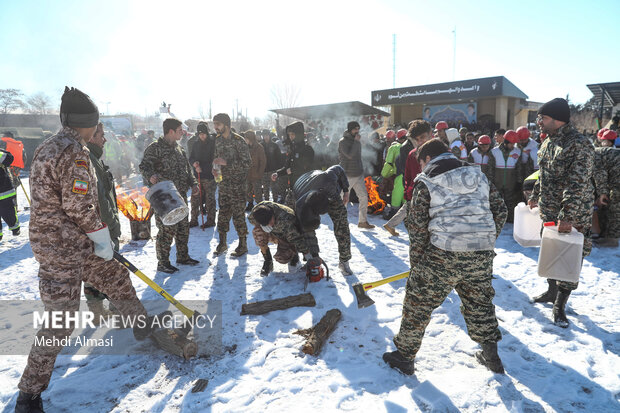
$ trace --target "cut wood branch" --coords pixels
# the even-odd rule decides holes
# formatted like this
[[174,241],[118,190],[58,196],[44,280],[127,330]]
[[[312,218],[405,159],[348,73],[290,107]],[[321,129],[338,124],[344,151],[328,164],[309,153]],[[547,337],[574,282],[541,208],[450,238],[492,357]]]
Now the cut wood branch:
[[330,336],[341,317],[341,311],[337,309],[330,309],[316,325],[309,329],[299,330],[294,333],[306,337],[306,341],[302,349],[304,353],[312,355],[317,355],[320,351],[326,340]]
[[270,300],[260,301],[252,303],[243,304],[242,306],[241,315],[259,315],[271,312],[272,311],[281,310],[294,307],[314,307],[316,304],[315,300],[311,293],[306,293],[298,295],[286,297]]

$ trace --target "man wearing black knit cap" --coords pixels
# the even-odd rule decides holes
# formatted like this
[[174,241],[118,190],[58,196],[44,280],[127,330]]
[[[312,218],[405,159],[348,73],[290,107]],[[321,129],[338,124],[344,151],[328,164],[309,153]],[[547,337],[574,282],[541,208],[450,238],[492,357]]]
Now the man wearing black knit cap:
[[[129,270],[113,259],[113,249],[109,229],[102,221],[99,208],[96,176],[85,145],[94,135],[99,119],[98,108],[87,95],[77,89],[67,87],[62,97],[60,112],[62,128],[57,134],[44,141],[35,151],[30,172],[30,180],[32,200],[29,233],[33,255],[40,265],[38,274],[40,295],[46,311],[58,311],[68,315],[78,311],[82,282],[88,282],[105,294],[124,317],[146,317],[146,310],[138,299],[129,277]],[[42,412],[41,392],[47,388],[53,371],[56,358],[62,348],[61,341],[72,333],[73,327],[57,328],[55,323],[49,328],[42,327],[37,334],[37,338],[30,351],[27,364],[18,386],[20,391],[16,404],[16,412]],[[134,329],[135,339],[144,339],[151,334],[150,326]],[[71,324],[63,315],[57,324],[63,326]]]
[[[584,235],[583,257],[589,255],[592,245],[590,231],[592,220],[594,193],[592,178],[594,163],[594,148],[591,142],[574,128],[570,122],[570,110],[566,99],[556,98],[544,104],[538,111],[537,123],[543,133],[548,135],[538,152],[539,170],[539,178],[536,182],[528,202],[531,208],[538,205],[543,222],[556,221],[559,233],[569,233],[573,227]],[[549,289],[541,295],[534,298],[534,302],[542,303],[547,302],[553,303],[553,319],[555,324],[564,328],[568,327],[569,323],[565,313],[565,306],[571,292],[578,287],[578,282],[558,281],[548,278]]]

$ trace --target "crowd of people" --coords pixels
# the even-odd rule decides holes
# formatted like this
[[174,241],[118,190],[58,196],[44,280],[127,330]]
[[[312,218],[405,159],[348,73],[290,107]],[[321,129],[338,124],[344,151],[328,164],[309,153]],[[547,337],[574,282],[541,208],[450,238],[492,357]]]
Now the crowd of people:
[[[597,148],[571,125],[567,100],[557,98],[543,105],[538,112],[539,135],[526,127],[495,131],[493,136],[450,127],[445,121],[432,125],[423,119],[413,119],[406,127],[362,137],[357,120],[344,124],[341,138],[329,141],[330,151],[317,151],[317,139],[309,139],[301,121],[287,125],[280,148],[269,130],[234,132],[229,115],[221,112],[213,117],[213,132],[207,122],[200,122],[185,148],[179,144],[184,135],[182,122],[172,117],[163,121],[163,136],[145,146],[138,168],[147,187],[170,180],[185,202],[191,189],[190,216],[170,226],[155,212],[157,270],[170,274],[180,271],[170,260],[171,245],[175,241],[176,265],[198,265],[200,261],[189,256],[190,227],[215,227],[220,241],[212,255],[225,256],[229,247],[227,238],[231,219],[239,241],[230,257],[238,258],[248,254],[248,224],[252,224],[252,235],[263,258],[262,277],[273,272],[273,259],[296,272],[303,261],[307,282],[317,282],[324,277],[320,246],[316,232],[325,213],[331,218],[338,247],[340,272],[345,276],[353,274],[348,204],[353,190],[358,200],[358,227],[364,231],[376,228],[368,220],[368,197],[365,179],[370,175],[380,183],[380,196],[386,199],[393,213],[383,228],[398,237],[396,226],[403,221],[409,237],[410,275],[407,282],[400,330],[393,340],[397,350],[383,354],[384,362],[406,374],[414,374],[414,361],[432,312],[454,288],[459,294],[469,336],[482,347],[475,358],[493,372],[503,373],[503,365],[496,348],[501,335],[494,311],[492,277],[495,241],[519,200],[538,207],[543,221],[555,221],[562,234],[574,228],[585,236],[583,256],[590,254],[594,206],[606,213],[601,238],[618,242],[620,227],[620,152],[607,144],[618,136],[614,130],[601,130]],[[86,296],[100,301],[106,297],[120,314],[146,315],[124,266],[112,259],[120,237],[112,174],[102,160],[106,139],[94,102],[80,90],[66,88],[60,109],[63,128],[35,151],[30,176],[32,207],[30,219],[30,241],[35,258],[39,261],[40,292],[47,309],[76,310],[83,281]],[[41,406],[40,393],[47,387],[60,346],[33,347],[20,383],[16,411],[37,411]],[[569,327],[564,306],[577,283],[549,279],[548,290],[533,301],[553,303],[552,317],[556,326]],[[70,329],[41,329],[39,336],[56,337],[71,334]],[[134,329],[135,338],[143,339],[154,332],[148,327]],[[375,173],[367,173],[366,160],[371,159]],[[0,161],[10,165],[9,157],[0,151]],[[317,163],[316,153],[328,153]],[[270,244],[278,245],[272,256]]]

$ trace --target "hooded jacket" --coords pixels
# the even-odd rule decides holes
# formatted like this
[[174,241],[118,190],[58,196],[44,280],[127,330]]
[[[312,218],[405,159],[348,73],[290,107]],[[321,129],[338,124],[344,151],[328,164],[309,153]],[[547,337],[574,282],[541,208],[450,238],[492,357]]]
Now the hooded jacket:
[[[215,145],[215,139],[212,135],[208,135],[204,142],[199,137],[197,133],[195,136],[188,141],[189,153],[189,162],[193,169],[196,177],[199,177],[193,166],[194,162],[198,162],[202,171],[200,175],[200,180],[215,180],[211,172],[213,166],[212,165],[214,157]],[[192,143],[192,139],[194,139]]]
[[[314,152],[312,148],[305,143],[304,127],[302,122],[294,122],[286,127],[286,135],[285,142],[288,146],[287,159],[286,157],[285,165],[277,171],[278,176],[287,175],[287,169],[291,168],[291,172],[289,179],[291,187],[295,184],[296,180],[304,173],[310,170],[314,157]],[[291,142],[288,138],[288,132],[295,132],[295,140]]]

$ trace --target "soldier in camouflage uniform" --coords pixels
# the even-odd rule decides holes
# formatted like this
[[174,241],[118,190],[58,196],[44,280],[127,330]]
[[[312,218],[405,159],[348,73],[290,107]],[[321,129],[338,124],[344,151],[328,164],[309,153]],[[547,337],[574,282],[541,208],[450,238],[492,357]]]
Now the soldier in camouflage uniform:
[[[58,133],[45,141],[35,151],[30,172],[32,201],[30,220],[30,242],[35,259],[39,262],[39,285],[40,295],[46,311],[74,312],[78,310],[82,281],[88,281],[99,290],[105,293],[123,316],[145,317],[146,311],[138,299],[130,279],[128,269],[114,260],[109,229],[101,220],[98,200],[96,175],[89,158],[89,150],[83,145],[94,136],[100,112],[89,97],[78,90],[65,88],[60,109],[62,128]],[[16,405],[17,412],[42,411],[41,392],[47,388],[53,371],[56,358],[62,347],[58,345],[33,345],[26,366],[18,386],[20,390]],[[45,340],[61,339],[72,334],[73,328],[42,328],[36,335]],[[146,338],[151,332],[134,327],[134,334],[138,340]]]
[[468,333],[473,340],[481,344],[482,352],[475,354],[479,361],[494,372],[503,373],[503,367],[497,352],[497,343],[501,338],[493,304],[494,290],[492,284],[492,275],[495,240],[501,231],[507,216],[506,207],[499,193],[479,168],[457,159],[440,140],[434,139],[419,147],[417,153],[423,172],[416,177],[409,220],[412,268],[407,284],[400,330],[393,340],[398,350],[383,354],[384,361],[406,374],[414,374],[414,361],[433,310],[440,306],[452,289],[456,290],[462,302],[461,310],[466,322]]
[[[104,134],[103,124],[99,122],[94,136],[86,145],[90,152],[90,160],[96,173],[97,181],[98,203],[101,215],[101,219],[108,227],[115,251],[119,251],[119,238],[121,234],[121,229],[116,198],[114,179],[108,167],[102,160],[103,150],[106,140]],[[96,323],[103,317],[111,315],[111,312],[104,308],[104,299],[108,298],[107,296],[95,288],[91,283],[84,282],[84,293],[87,300],[88,308],[94,315]]]
[[253,208],[249,216],[250,222],[254,225],[253,234],[256,243],[265,259],[261,272],[261,276],[267,276],[273,269],[273,261],[268,245],[269,241],[278,244],[276,253],[273,257],[282,264],[287,263],[292,266],[296,266],[299,261],[298,252],[304,254],[305,259],[310,262],[318,259],[319,249],[317,240],[313,233],[304,233],[301,229],[296,216],[292,209],[284,205],[269,201],[262,201]]
[[[171,180],[186,204],[187,191],[191,188],[196,192],[198,183],[194,175],[185,153],[181,146],[177,143],[183,136],[182,122],[171,117],[163,121],[164,136],[146,148],[140,168],[145,184],[149,187],[161,181]],[[156,250],[158,262],[157,270],[167,273],[173,273],[179,270],[170,264],[169,256],[172,242],[175,241],[177,252],[177,264],[186,265],[196,265],[200,262],[191,258],[188,252],[189,226],[187,218],[174,225],[164,225],[160,217],[156,214],[156,223],[158,230],[156,241]]]
[[[620,236],[620,149],[609,146],[610,147],[599,147],[595,148],[595,164],[594,178],[596,189],[599,218],[601,220],[603,231],[600,238],[595,241],[597,246],[607,247],[617,247]],[[603,133],[602,140],[609,142],[613,142],[617,137],[617,132],[609,130]]]
[[[221,182],[219,182],[219,212],[217,222],[217,228],[219,235],[219,243],[214,254],[216,256],[224,253],[228,250],[227,239],[227,234],[231,217],[239,238],[239,244],[231,256],[240,257],[247,253],[247,226],[245,218],[245,205],[247,182],[247,176],[251,163],[249,148],[243,137],[231,131],[231,123],[230,118],[227,114],[221,113],[214,116],[213,120],[215,129],[217,134],[215,142],[215,152],[213,166],[219,165],[221,173]],[[214,169],[212,172],[215,177],[218,172]]]
[[[538,152],[539,174],[528,203],[532,209],[538,204],[543,222],[557,222],[559,233],[570,233],[572,226],[584,235],[583,257],[589,255],[592,245],[590,232],[593,212],[594,190],[592,179],[594,164],[594,149],[592,143],[570,124],[570,111],[567,101],[559,97],[546,103],[539,109],[537,122],[542,131],[548,135]],[[565,306],[571,291],[577,288],[578,283],[548,279],[549,287],[545,293],[534,298],[534,302],[553,302],[553,323],[565,329],[569,324],[565,314]]]
[[349,198],[349,184],[344,169],[339,165],[334,165],[324,171],[316,170],[308,172],[299,177],[293,188],[293,196],[295,200],[295,211],[303,231],[313,233],[320,224],[320,214],[328,213],[333,223],[334,234],[337,240],[339,255],[339,268],[344,275],[349,275],[353,274],[349,264],[351,257],[351,245],[349,225],[346,204]]

